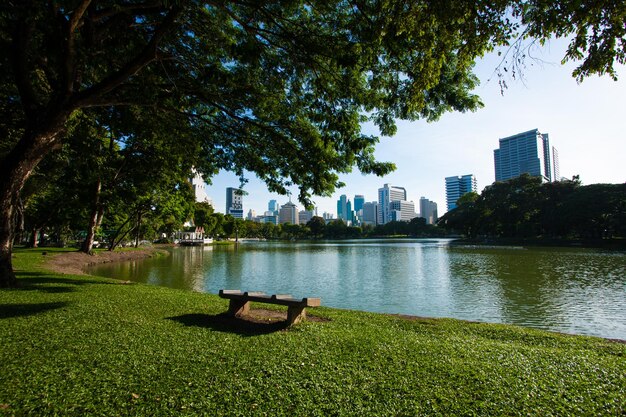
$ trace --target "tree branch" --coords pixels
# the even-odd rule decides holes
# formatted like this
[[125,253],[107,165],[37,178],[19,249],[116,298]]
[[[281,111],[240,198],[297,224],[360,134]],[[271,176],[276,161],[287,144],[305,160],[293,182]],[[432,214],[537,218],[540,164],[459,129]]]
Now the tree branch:
[[74,11],[71,16],[69,22],[66,26],[67,27],[64,60],[63,87],[66,97],[70,96],[72,92],[74,84],[75,58],[75,33],[80,22],[92,0],[83,0]]
[[140,71],[146,66],[158,57],[158,46],[160,42],[174,25],[177,18],[182,11],[182,7],[174,6],[170,10],[159,26],[158,25],[152,37],[141,53],[138,55],[117,72],[107,77],[97,84],[77,94],[74,100],[74,106],[78,108],[87,106],[93,101],[99,99],[104,95],[118,87]]
[[77,28],[79,23],[90,4],[92,0],[83,0],[72,14],[69,23],[69,28],[68,39],[73,38],[73,34]]
[[153,1],[140,4],[123,6],[112,8],[108,8],[101,10],[97,12],[92,15],[92,19],[96,21],[122,14],[129,14],[134,15],[138,13],[154,12],[156,13],[163,9],[162,1]]
[[16,85],[19,92],[22,106],[26,116],[30,120],[34,119],[37,115],[38,100],[29,77],[29,73],[27,56],[28,44],[33,28],[32,22],[26,22],[22,19],[17,25],[13,38],[12,46],[13,62],[13,69]]

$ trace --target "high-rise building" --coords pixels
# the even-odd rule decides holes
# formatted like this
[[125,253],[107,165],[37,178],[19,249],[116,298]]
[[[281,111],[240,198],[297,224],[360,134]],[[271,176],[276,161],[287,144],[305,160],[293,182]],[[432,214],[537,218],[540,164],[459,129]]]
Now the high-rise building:
[[504,138],[499,139],[499,149],[494,149],[494,160],[496,181],[505,181],[519,176],[526,173],[532,176],[540,176],[546,181],[552,181],[554,177],[553,174],[550,152],[551,151],[548,134],[539,132],[538,129],[528,131]]
[[437,205],[435,202],[428,199],[424,197],[420,197],[420,217],[425,219],[427,224],[436,224],[438,217],[437,209]]
[[299,223],[305,225],[316,215],[315,210],[303,210],[298,213]]
[[290,223],[291,224],[299,224],[299,219],[297,207],[295,204],[290,201],[289,202],[280,207],[279,214],[279,222],[282,224]]
[[553,181],[561,181],[558,153],[557,149],[554,147],[552,147],[552,159],[553,177]]
[[394,200],[389,203],[389,209],[390,221],[409,221],[418,216],[415,212],[415,206],[412,201],[400,200]]
[[467,174],[469,175],[445,177],[445,181],[447,210],[449,211],[456,208],[456,204],[459,198],[463,195],[470,192],[477,192],[477,181],[473,174]]
[[243,191],[239,189],[231,187],[226,188],[226,207],[225,214],[233,216],[235,218],[243,219]]
[[367,202],[363,204],[362,213],[362,223],[365,224],[375,225],[378,224],[378,206],[379,208],[378,202],[374,201],[375,202]]
[[194,192],[196,202],[205,202],[212,205],[212,200],[208,196],[206,192],[206,184],[203,179],[201,175],[192,167],[192,175],[190,181],[192,188]]
[[270,200],[268,204],[268,211],[270,211],[274,213],[274,214],[278,214],[279,208],[279,204],[278,206],[277,200]]
[[346,195],[341,195],[337,203],[337,217],[347,223],[353,221],[352,205],[350,201]]
[[359,214],[359,211],[362,210],[363,206],[365,202],[365,199],[363,195],[355,195],[354,198],[354,205],[353,209],[356,214]]
[[278,216],[272,211],[266,211],[260,220],[263,223],[271,223],[277,225],[279,220]]
[[388,184],[384,184],[383,188],[378,188],[378,224],[385,224],[392,220],[389,204],[393,201],[407,201],[407,194],[405,189],[401,187],[391,186]]
[[250,209],[246,217],[247,220],[254,221],[256,218],[256,214],[255,210],[251,209]]
[[334,217],[333,213],[324,212],[322,216],[323,219],[328,223],[328,222],[333,220],[334,218]]

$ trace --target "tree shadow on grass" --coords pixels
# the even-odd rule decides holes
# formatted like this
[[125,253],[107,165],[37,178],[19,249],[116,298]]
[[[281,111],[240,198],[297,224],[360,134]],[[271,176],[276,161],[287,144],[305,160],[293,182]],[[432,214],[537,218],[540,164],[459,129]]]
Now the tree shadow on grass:
[[67,293],[76,291],[76,289],[71,286],[78,286],[92,284],[115,285],[116,283],[112,282],[93,280],[77,277],[78,278],[64,277],[63,278],[52,276],[49,274],[38,272],[30,272],[26,273],[22,272],[15,272],[16,276],[18,279],[19,286],[16,290],[31,291],[40,291],[50,293]]
[[285,330],[289,327],[289,323],[285,320],[263,322],[246,317],[241,318],[229,316],[225,313],[215,315],[199,314],[189,314],[167,318],[180,323],[186,326],[208,328],[216,331],[234,333],[245,336],[255,336],[272,333]]
[[27,304],[0,304],[0,319],[29,316],[43,313],[49,311],[65,307],[70,304],[67,302],[55,302],[51,303]]

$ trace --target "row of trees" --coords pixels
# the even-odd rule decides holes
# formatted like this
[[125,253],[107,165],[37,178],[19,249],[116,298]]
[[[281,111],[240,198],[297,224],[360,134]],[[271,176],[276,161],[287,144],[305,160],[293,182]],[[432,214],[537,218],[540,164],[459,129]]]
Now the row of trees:
[[439,221],[439,225],[450,231],[457,231],[471,238],[482,236],[516,238],[540,237],[549,238],[597,238],[626,237],[626,184],[597,184],[582,186],[578,178],[559,182],[543,183],[540,178],[523,175],[517,178],[503,182],[497,182],[485,188],[481,194],[471,193],[465,195],[459,200],[457,208],[445,214]]
[[37,244],[37,236],[44,236],[57,243],[79,238],[83,243],[81,249],[89,254],[96,239],[102,239],[105,230],[109,249],[113,249],[122,242],[134,241],[164,233],[170,234],[181,226],[194,212],[194,195],[188,180],[193,160],[177,143],[181,138],[175,138],[163,133],[166,129],[156,119],[139,134],[132,134],[124,128],[128,117],[138,117],[142,115],[111,111],[97,119],[81,115],[77,117],[65,144],[42,163],[26,183],[20,195],[17,234],[22,241],[28,233],[31,246]]
[[225,237],[232,238],[236,236],[241,237],[271,239],[344,239],[370,237],[403,236],[420,237],[428,237],[443,236],[446,231],[436,226],[426,224],[425,219],[415,218],[408,222],[393,222],[376,226],[368,225],[360,227],[354,226],[348,226],[343,220],[334,220],[327,223],[323,218],[315,216],[306,224],[283,224],[275,225],[271,223],[259,223],[251,221],[235,219],[231,216],[218,213],[212,213],[203,221],[202,216],[195,216],[196,225],[202,226],[207,234],[216,237]]

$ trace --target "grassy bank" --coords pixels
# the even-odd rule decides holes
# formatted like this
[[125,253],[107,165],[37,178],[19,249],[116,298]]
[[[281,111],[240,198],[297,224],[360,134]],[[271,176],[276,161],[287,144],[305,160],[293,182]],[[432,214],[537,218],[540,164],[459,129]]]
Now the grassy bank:
[[0,291],[0,415],[250,415],[624,415],[626,411],[626,345],[590,337],[568,336],[509,326],[470,323],[453,320],[411,319],[385,315],[320,308],[312,313],[330,321],[307,322],[285,331],[280,324],[251,323],[225,320],[220,314],[226,310],[227,302],[215,296],[86,276],[57,275],[40,269],[41,251],[19,251],[14,261],[24,288]]

